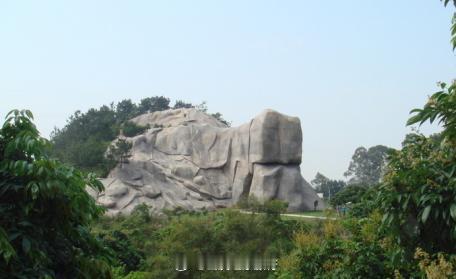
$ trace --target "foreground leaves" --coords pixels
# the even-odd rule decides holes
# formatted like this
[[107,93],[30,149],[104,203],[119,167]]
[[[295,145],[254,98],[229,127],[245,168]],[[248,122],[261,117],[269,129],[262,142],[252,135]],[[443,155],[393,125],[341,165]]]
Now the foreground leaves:
[[86,175],[75,169],[47,157],[48,141],[40,137],[33,121],[32,112],[15,110],[8,114],[6,121],[0,130],[0,274],[9,278],[110,278],[110,272],[105,251],[98,240],[92,236],[87,226],[103,212],[85,190],[86,185],[102,191],[102,184],[92,175]]

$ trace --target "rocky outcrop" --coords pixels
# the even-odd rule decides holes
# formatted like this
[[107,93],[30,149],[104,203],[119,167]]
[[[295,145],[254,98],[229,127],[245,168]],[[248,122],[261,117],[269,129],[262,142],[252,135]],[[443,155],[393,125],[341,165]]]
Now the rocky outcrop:
[[145,202],[154,211],[159,212],[164,209],[182,208],[188,210],[213,209],[233,205],[243,196],[254,196],[260,200],[280,199],[288,202],[290,211],[313,209],[314,200],[319,200],[320,207],[322,203],[308,183],[303,178],[300,172],[302,135],[299,118],[286,116],[272,110],[266,110],[248,123],[238,127],[230,128],[209,115],[195,109],[176,109],[141,115],[131,120],[135,124],[153,126],[143,134],[126,139],[132,143],[131,156],[128,163],[116,167],[107,178],[102,180],[106,191],[102,193],[92,193],[99,203],[107,208],[109,214],[128,213],[137,205]]

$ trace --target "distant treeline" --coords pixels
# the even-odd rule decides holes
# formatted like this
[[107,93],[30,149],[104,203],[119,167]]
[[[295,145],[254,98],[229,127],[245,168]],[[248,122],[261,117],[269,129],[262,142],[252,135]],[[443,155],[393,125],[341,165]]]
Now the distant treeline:
[[[182,108],[196,108],[207,113],[207,107],[205,102],[199,105],[195,105],[178,99],[173,106],[169,106],[171,102],[169,98],[162,96],[143,98],[140,102],[136,104],[129,99],[122,100],[115,105],[112,102],[109,106],[104,105],[99,108],[91,108],[87,112],[83,113],[79,110],[69,117],[65,126],[60,129],[56,128],[51,135],[51,140],[52,146],[50,152],[52,156],[66,163],[85,171],[95,172],[98,175],[104,177],[118,163],[104,155],[109,145],[119,134],[122,128],[126,135],[133,135],[141,132],[146,128],[137,126],[130,122],[128,120],[145,113]],[[210,114],[220,121],[228,125],[230,123],[223,119],[221,113]]]

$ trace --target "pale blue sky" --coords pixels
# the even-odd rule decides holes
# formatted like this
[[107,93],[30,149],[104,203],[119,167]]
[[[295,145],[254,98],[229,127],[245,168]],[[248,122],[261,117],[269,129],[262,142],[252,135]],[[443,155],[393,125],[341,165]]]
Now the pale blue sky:
[[264,0],[234,1],[32,1],[0,1],[0,95],[1,99],[0,118],[12,108],[27,108],[33,110],[39,130],[47,137],[55,125],[60,128],[75,110],[84,110],[128,98],[137,101],[147,96],[162,95],[195,103],[207,101],[210,111],[219,111],[235,126],[244,123],[267,107],[301,118],[303,133],[303,175],[310,181],[318,170],[331,178],[342,178],[355,147],[382,144],[398,147],[409,129],[404,126],[410,110],[423,104],[429,94],[436,90],[436,81],[449,81],[456,76],[456,59],[449,42],[449,29],[453,8],[444,8],[438,0],[328,1],[268,1]]

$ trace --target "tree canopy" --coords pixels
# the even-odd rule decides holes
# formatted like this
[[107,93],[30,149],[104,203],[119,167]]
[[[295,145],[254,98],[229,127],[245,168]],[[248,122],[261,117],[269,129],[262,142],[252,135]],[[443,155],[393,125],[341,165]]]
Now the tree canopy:
[[384,168],[387,162],[388,154],[394,149],[381,145],[377,145],[367,149],[364,147],[360,147],[356,149],[353,155],[347,171],[343,174],[349,179],[349,184],[355,184],[374,185],[379,183],[383,174]]
[[33,117],[30,111],[21,111],[15,110],[8,114],[6,121],[0,130],[0,274],[9,278],[107,278],[111,276],[106,252],[100,242],[90,234],[89,224],[104,212],[88,194],[85,189],[87,185],[101,191],[103,185],[92,175],[87,175],[48,157],[45,153],[49,142],[40,136],[32,121]]
[[[141,114],[170,109],[170,99],[163,96],[155,96],[142,99],[137,105],[129,99],[120,101],[116,105],[112,104],[109,106],[104,105],[97,109],[93,108],[84,113],[77,111],[69,118],[65,127],[58,129],[56,128],[51,135],[52,148],[50,150],[52,156],[81,170],[93,172],[102,177],[106,176],[115,164],[111,157],[106,156],[108,147],[115,138],[118,137],[121,131],[126,136],[135,136],[149,127],[144,127],[133,124],[129,120]],[[207,107],[205,103],[200,106],[195,106],[180,100],[175,103],[174,108],[187,108],[194,107],[207,112]],[[211,115],[224,123],[229,124],[220,113],[215,113]]]
[[331,200],[331,205],[335,206],[350,203],[356,203],[360,202],[362,197],[367,190],[367,188],[363,186],[359,185],[350,185],[335,194],[334,196]]
[[315,188],[318,193],[323,193],[323,197],[326,198],[330,198],[332,197],[340,191],[346,186],[345,182],[341,180],[333,180],[328,178],[322,174],[318,172],[315,177],[311,182],[312,186]]

